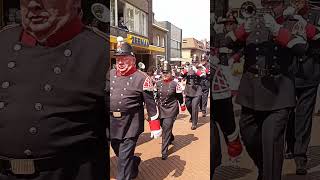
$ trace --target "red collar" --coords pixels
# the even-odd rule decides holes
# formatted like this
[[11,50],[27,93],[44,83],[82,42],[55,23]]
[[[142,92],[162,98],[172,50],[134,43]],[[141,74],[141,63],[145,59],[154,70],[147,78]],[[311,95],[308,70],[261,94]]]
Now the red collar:
[[129,76],[137,71],[137,69],[138,68],[134,67],[132,68],[127,72],[123,75],[118,71],[116,71],[116,75],[119,76]]
[[174,78],[170,78],[166,80],[162,80],[165,82],[163,83],[168,83],[172,81],[173,79]]
[[[80,33],[82,30],[84,26],[80,18],[75,18],[75,19],[71,21],[63,27],[60,29],[54,34],[49,37],[45,43],[44,46],[51,47],[55,47],[65,42],[70,40]],[[36,46],[38,43],[36,39],[25,31],[23,31],[21,37],[21,42],[29,46]]]

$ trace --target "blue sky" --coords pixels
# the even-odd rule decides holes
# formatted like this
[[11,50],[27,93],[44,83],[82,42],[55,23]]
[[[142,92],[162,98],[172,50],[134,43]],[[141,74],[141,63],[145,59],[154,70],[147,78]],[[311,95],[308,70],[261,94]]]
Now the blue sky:
[[153,11],[155,14],[155,19],[158,21],[169,21],[175,25],[183,30],[183,38],[191,37],[195,37],[196,39],[201,40],[205,38],[208,40],[210,39],[210,0],[153,0]]

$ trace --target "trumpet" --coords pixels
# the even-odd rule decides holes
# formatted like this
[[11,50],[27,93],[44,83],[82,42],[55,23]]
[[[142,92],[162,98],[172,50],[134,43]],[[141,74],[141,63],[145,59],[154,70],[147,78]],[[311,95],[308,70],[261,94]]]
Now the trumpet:
[[253,2],[249,1],[245,1],[241,6],[240,10],[240,14],[246,19],[254,18],[255,19],[262,19],[264,14],[272,14],[270,15],[274,16],[274,13],[272,9],[264,8],[265,9],[260,9],[258,10],[256,6]]

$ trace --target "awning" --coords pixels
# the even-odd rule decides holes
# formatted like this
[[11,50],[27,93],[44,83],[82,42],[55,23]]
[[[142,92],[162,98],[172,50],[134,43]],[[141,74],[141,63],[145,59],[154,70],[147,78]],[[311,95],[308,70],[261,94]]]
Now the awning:
[[170,58],[170,61],[174,61],[185,62],[191,62],[192,59],[190,58]]

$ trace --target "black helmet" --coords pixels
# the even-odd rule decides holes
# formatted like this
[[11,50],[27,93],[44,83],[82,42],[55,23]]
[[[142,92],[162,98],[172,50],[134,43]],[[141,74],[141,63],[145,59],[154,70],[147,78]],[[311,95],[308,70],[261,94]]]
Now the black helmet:
[[171,66],[168,62],[169,61],[164,61],[164,65],[162,71],[164,73],[171,73],[171,69],[172,71]]
[[121,38],[118,37],[119,41],[118,42],[116,51],[114,55],[117,56],[134,56],[132,57],[136,56],[134,55],[132,46],[128,44],[129,43],[123,41],[123,38],[119,37]]

